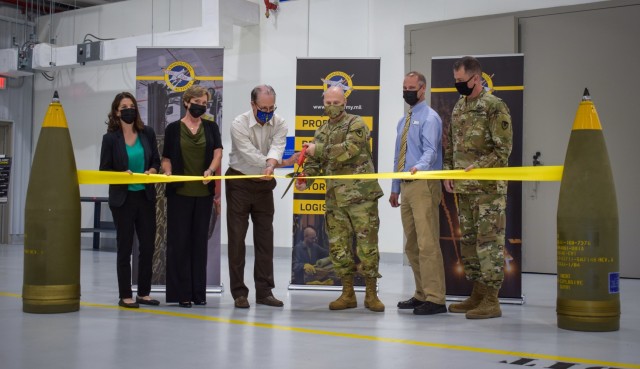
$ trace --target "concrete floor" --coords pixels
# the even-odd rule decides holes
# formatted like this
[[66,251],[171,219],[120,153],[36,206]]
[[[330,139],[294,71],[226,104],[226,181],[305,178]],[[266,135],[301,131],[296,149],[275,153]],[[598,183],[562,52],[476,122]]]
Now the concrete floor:
[[[412,296],[413,280],[409,267],[396,264],[381,264],[380,297],[388,309],[383,313],[373,313],[363,308],[364,293],[358,293],[359,308],[343,311],[328,311],[327,304],[338,296],[338,292],[310,291],[289,291],[290,258],[275,259],[276,279],[275,296],[286,302],[284,308],[256,306],[253,293],[250,297],[251,309],[236,309],[228,292],[208,295],[208,305],[186,309],[164,304],[164,294],[153,295],[162,302],[161,306],[135,310],[118,308],[114,252],[82,249],[82,304],[79,312],[49,315],[23,314],[21,298],[23,259],[23,245],[0,245],[0,369],[29,368],[118,368],[133,367],[156,368],[348,368],[513,368],[524,367],[561,369],[612,368],[640,368],[640,280],[621,280],[622,318],[619,332],[589,333],[562,330],[556,327],[555,299],[556,276],[527,274],[523,276],[523,289],[527,301],[525,305],[502,305],[503,318],[472,322],[457,314],[444,314],[427,317],[396,309],[396,302]],[[253,259],[248,259],[245,278],[252,282]],[[223,256],[222,281],[228,286],[227,267]]]

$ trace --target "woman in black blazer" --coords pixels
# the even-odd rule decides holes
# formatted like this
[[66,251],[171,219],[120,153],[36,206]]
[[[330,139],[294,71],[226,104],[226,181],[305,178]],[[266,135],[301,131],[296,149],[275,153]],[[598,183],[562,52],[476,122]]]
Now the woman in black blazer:
[[[206,273],[208,232],[214,201],[214,181],[168,183],[166,189],[167,203],[166,302],[178,302],[180,307],[190,308],[193,302],[197,305],[206,305]],[[166,175],[210,176],[215,174],[221,164],[222,152],[222,145],[219,127],[215,122],[202,118],[211,97],[207,89],[200,86],[192,86],[183,93],[182,102],[186,110],[185,117],[166,126],[162,159],[162,168]]]
[[[154,251],[156,226],[156,192],[153,184],[133,184],[129,185],[109,185],[109,204],[113,217],[117,233],[117,272],[119,291],[119,306],[138,309],[139,304],[152,305],[159,305],[159,301],[150,297],[152,273],[152,259]],[[160,162],[155,131],[142,122],[136,101],[133,95],[127,92],[123,92],[116,95],[112,103],[107,123],[107,132],[103,137],[99,170],[135,173],[154,174],[158,173]],[[131,259],[134,231],[138,234],[139,245],[138,290],[135,302],[132,297],[131,282]]]

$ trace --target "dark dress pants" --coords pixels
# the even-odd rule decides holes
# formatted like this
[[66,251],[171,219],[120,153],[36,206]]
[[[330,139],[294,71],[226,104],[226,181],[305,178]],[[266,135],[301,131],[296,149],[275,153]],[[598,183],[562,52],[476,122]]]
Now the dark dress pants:
[[[250,216],[253,224],[253,237],[255,254],[254,273],[254,280],[257,300],[272,295],[271,291],[275,286],[273,272],[273,225],[274,209],[273,190],[277,184],[275,180],[266,181],[246,179],[225,180],[227,207],[228,257],[229,261],[230,283],[231,294],[235,300],[240,296],[247,297],[249,291],[244,282],[244,273],[246,249],[245,239],[248,228],[248,221]],[[237,176],[238,172],[230,168],[226,174]]]
[[152,260],[155,246],[156,216],[155,200],[148,200],[145,191],[128,191],[126,198],[122,206],[118,207],[110,207],[117,233],[117,272],[119,295],[121,299],[132,297],[131,282],[131,258],[134,235],[134,230],[138,237],[139,245],[138,274],[138,296],[145,296],[150,295],[152,274]]
[[183,196],[176,194],[167,197],[167,231],[166,268],[166,302],[206,302],[206,271],[208,244],[208,231],[213,205],[213,195],[201,197]]

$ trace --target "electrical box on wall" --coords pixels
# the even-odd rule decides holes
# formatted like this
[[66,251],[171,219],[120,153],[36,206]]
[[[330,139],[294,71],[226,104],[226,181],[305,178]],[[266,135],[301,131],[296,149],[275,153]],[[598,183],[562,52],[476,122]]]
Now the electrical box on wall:
[[101,60],[102,54],[102,41],[98,41],[96,42],[87,42],[77,45],[77,63],[81,64],[85,64],[86,62],[97,61]]
[[30,48],[28,48],[23,50],[19,51],[18,56],[18,70],[26,72],[33,72],[32,66],[33,50]]
[[33,75],[32,62],[32,49],[20,50],[16,48],[4,49],[0,50],[0,76],[4,76],[14,78]]

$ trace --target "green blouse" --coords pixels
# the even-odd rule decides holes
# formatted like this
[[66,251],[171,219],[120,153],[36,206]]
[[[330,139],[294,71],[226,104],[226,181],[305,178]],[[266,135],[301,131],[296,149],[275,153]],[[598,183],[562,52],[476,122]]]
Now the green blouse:
[[[136,173],[144,173],[145,170],[144,165],[144,150],[139,137],[137,137],[134,145],[130,146],[127,144],[125,144],[128,157],[128,168],[131,172]],[[145,184],[131,184],[127,186],[129,191],[140,191],[145,189]]]
[[[181,150],[184,166],[184,175],[191,176],[203,176],[204,171],[209,163],[205,163],[205,156],[206,140],[202,123],[195,134],[192,134],[185,124],[180,123],[180,142]],[[210,194],[208,187],[201,181],[186,181],[184,185],[176,190],[177,194],[184,196],[200,197],[209,196]]]

